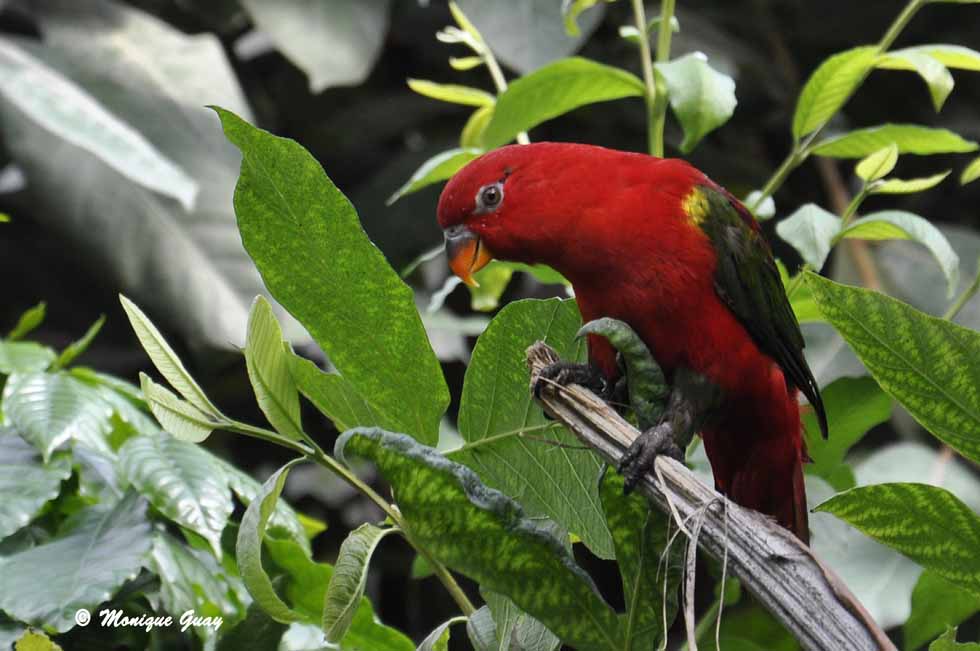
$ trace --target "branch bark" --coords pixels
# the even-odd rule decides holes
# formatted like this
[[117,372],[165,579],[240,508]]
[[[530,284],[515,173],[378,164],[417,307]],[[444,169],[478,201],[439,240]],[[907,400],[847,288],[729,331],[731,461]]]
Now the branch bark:
[[[729,571],[796,637],[804,649],[811,651],[895,651],[895,647],[841,580],[793,535],[762,514],[734,504],[697,479],[689,469],[672,459],[660,456],[655,463],[655,474],[647,474],[637,488],[653,505],[685,523],[703,517],[697,543],[704,552],[721,561],[727,547]],[[607,462],[615,467],[631,442],[640,433],[594,394],[581,386],[546,385],[541,393],[541,402],[548,413],[563,423],[584,443],[592,448]],[[527,355],[532,381],[544,367],[558,360],[556,352],[541,341],[528,348]]]

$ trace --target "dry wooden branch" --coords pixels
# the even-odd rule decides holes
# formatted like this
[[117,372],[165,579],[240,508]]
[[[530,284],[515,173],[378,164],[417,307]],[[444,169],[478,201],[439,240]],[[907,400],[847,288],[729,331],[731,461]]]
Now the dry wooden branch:
[[[841,580],[792,534],[761,514],[730,502],[700,481],[686,467],[670,458],[662,457],[656,461],[655,476],[649,473],[636,488],[657,507],[684,521],[700,510],[704,515],[698,543],[702,550],[720,561],[724,554],[727,540],[729,570],[799,641],[804,649],[815,651],[894,651],[895,647]],[[552,384],[542,390],[541,401],[546,410],[614,467],[639,432],[594,394],[580,386],[561,387]],[[528,349],[527,356],[533,379],[545,366],[559,359],[553,349],[539,341]]]

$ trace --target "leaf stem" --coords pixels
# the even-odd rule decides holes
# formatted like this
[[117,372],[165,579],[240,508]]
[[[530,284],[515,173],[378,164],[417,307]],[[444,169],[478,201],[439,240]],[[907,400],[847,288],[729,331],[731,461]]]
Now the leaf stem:
[[[644,97],[647,114],[648,132],[648,150],[651,155],[663,155],[662,136],[658,146],[655,123],[655,111],[657,95],[657,91],[653,68],[649,39],[648,28],[643,0],[632,0],[633,11],[636,25],[639,35],[639,42],[642,74],[646,91]],[[669,40],[670,26],[668,21],[666,28]],[[663,31],[664,24],[660,24],[660,31]]]
[[[653,110],[652,137],[653,154],[660,157],[664,156],[664,132],[668,102],[667,89],[662,76],[654,72],[655,98]],[[669,61],[672,35],[671,24],[675,8],[675,0],[663,0],[661,8],[660,21],[658,28],[658,34],[656,56],[656,62],[663,63]]]
[[954,319],[966,304],[980,289],[980,259],[978,259],[978,269],[973,281],[956,300],[950,308],[945,313],[942,318],[946,320],[950,320]]

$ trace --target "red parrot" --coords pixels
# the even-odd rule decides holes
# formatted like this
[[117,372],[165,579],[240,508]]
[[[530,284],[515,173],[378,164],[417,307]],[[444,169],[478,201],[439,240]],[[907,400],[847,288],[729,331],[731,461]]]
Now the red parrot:
[[[818,386],[803,356],[804,341],[768,246],[754,217],[736,198],[687,162],[567,142],[504,146],[470,162],[447,183],[438,202],[438,222],[444,230],[450,267],[462,280],[472,283],[472,274],[493,259],[550,265],[570,280],[584,322],[607,316],[627,322],[648,346],[672,386],[662,421],[636,439],[619,466],[630,489],[661,453],[682,458],[681,448],[700,431],[718,490],[740,504],[770,515],[806,543],[809,537],[802,465],[807,457],[802,437],[798,391],[808,398],[816,413],[823,435],[827,436],[827,421]],[[620,373],[616,352],[604,338],[589,335],[589,365],[557,364],[546,373],[559,381],[585,384],[608,396]]]

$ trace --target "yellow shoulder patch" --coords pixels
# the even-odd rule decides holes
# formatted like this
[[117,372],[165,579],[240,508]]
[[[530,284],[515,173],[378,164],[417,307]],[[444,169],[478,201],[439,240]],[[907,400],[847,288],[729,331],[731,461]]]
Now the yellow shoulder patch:
[[710,206],[707,198],[700,188],[694,187],[682,200],[681,205],[689,221],[693,224],[699,226],[708,216]]

